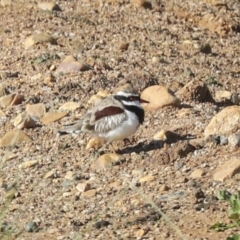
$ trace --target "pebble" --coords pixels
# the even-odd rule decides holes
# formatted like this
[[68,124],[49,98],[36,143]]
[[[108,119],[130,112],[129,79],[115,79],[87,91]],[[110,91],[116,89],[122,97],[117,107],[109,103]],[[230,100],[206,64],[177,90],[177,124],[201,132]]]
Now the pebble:
[[20,114],[15,118],[13,125],[18,129],[28,128],[32,128],[38,126],[37,122],[33,119],[31,117],[27,112],[24,112]]
[[228,137],[224,136],[221,135],[220,138],[220,145],[227,145],[228,143]]
[[147,9],[151,9],[152,7],[152,5],[150,1],[142,0],[132,0],[132,3],[137,6],[140,7],[146,8]]
[[55,173],[55,170],[53,169],[49,171],[44,175],[44,177],[42,178],[47,179],[53,177]]
[[37,160],[29,160],[31,161],[26,161],[20,164],[19,163],[19,167],[18,165],[19,169],[24,169],[29,168],[35,166],[39,164],[39,161]]
[[194,179],[199,178],[200,178],[204,175],[204,171],[201,169],[197,169],[195,170],[190,174],[190,178]]
[[97,193],[96,189],[93,189],[86,191],[81,194],[81,197],[85,199],[94,197],[94,195],[95,197]]
[[132,171],[132,175],[139,176],[143,174],[144,172],[144,168],[140,168],[136,169],[133,169]]
[[155,56],[153,57],[152,58],[152,62],[156,64],[160,63],[160,57]]
[[8,94],[7,93],[7,92],[5,84],[0,84],[0,97],[2,97]]
[[30,116],[34,117],[38,117],[40,120],[46,113],[46,108],[44,104],[40,103],[36,104],[31,104],[33,105],[28,104],[26,107],[26,111]]
[[105,98],[111,95],[107,90],[100,90],[97,94],[97,96],[99,96],[103,98]]
[[67,102],[63,104],[59,109],[60,110],[73,111],[79,108],[80,108],[81,104],[76,102]]
[[123,155],[112,153],[108,154],[105,154],[101,156],[97,159],[95,163],[92,164],[91,168],[94,170],[101,170],[107,167],[118,164],[120,162],[124,161],[125,159]]
[[149,103],[144,103],[143,105],[146,109],[151,110],[157,110],[165,106],[180,106],[180,100],[167,88],[163,86],[159,85],[154,85],[156,86],[151,86],[147,88],[142,92],[141,97],[143,99],[147,101],[149,101]]
[[76,178],[75,174],[76,173],[72,171],[68,171],[65,176],[64,178],[68,180],[74,180]]
[[140,183],[152,181],[156,178],[155,177],[151,175],[148,175],[141,177],[139,180]]
[[104,144],[105,143],[104,139],[97,137],[90,139],[87,145],[86,146],[86,150],[92,149],[92,148],[96,150],[100,149]]
[[211,120],[207,127],[205,129],[204,134],[206,138],[211,135],[228,135],[234,133],[236,133],[240,128],[239,121],[240,123],[240,106],[230,106],[225,108],[214,116]]
[[159,190],[160,192],[164,192],[169,190],[169,187],[167,186],[168,185],[162,184]]
[[47,125],[51,123],[59,120],[66,116],[67,116],[68,113],[66,112],[57,112],[53,113],[49,112],[50,113],[46,113],[41,120],[43,124]]
[[4,7],[12,5],[12,0],[1,0],[1,5]]
[[122,42],[119,47],[120,49],[120,50],[124,51],[128,50],[129,45],[130,44],[126,42]]
[[47,76],[44,80],[44,84],[45,84],[50,87],[54,86],[54,82],[56,82],[56,78],[54,76],[50,75],[51,76]]
[[213,179],[216,181],[220,181],[222,182],[229,178],[231,178],[236,174],[240,172],[240,159],[237,157],[236,157],[232,159],[227,161],[221,166],[217,169],[213,176]]
[[15,96],[15,94],[11,94],[3,96],[0,98],[0,105],[2,108],[6,108],[6,107],[10,106],[10,105],[13,100]]
[[95,95],[91,96],[92,97],[88,100],[88,104],[90,104],[94,106],[100,103],[104,98],[102,96],[96,95]]
[[5,117],[6,117],[6,115],[1,109],[0,111],[0,118]]
[[211,99],[211,96],[208,88],[205,82],[204,81],[196,80],[192,80],[179,90],[176,92],[176,96],[183,101],[195,101],[202,102],[207,101]]
[[81,183],[77,184],[76,189],[81,193],[85,192],[91,189],[91,187],[90,183],[86,182]]
[[142,237],[147,233],[142,229],[140,229],[136,231],[135,234],[136,237]]
[[215,100],[219,102],[223,102],[227,100],[232,102],[233,104],[238,105],[239,105],[240,101],[240,100],[237,94],[235,93],[233,93],[229,91],[223,90],[225,91],[217,91],[215,94]]
[[65,57],[62,62],[67,63],[72,62],[76,62],[76,58],[74,56],[70,55],[69,55]]
[[55,11],[53,10],[57,11],[61,11],[61,9],[58,4],[57,4],[53,2],[39,2],[38,5],[39,9],[43,10],[44,11]]
[[74,61],[76,62],[64,62],[60,63],[56,70],[56,73],[60,73],[64,74],[71,73],[76,73],[82,71],[87,71],[91,69],[92,69],[91,66],[86,63],[82,62]]
[[166,131],[164,130],[160,130],[160,131],[156,133],[153,137],[154,140],[166,140],[167,139],[166,135]]
[[228,137],[228,141],[229,145],[231,145],[233,147],[237,147],[238,146],[239,148],[240,144],[240,134],[234,133],[236,134],[232,134]]
[[3,162],[5,162],[13,159],[17,157],[18,155],[12,152],[6,151],[2,159]]
[[162,194],[159,198],[160,201],[165,201],[174,199],[178,199],[186,196],[186,192],[185,192],[181,190],[171,193],[163,195]]
[[38,33],[31,35],[25,39],[25,40],[24,44],[26,48],[28,48],[34,45],[45,43],[48,43],[56,45],[57,44],[57,40],[50,35],[46,33],[42,32],[43,33]]
[[25,226],[25,230],[28,232],[38,232],[39,229],[37,223],[33,221],[28,221],[30,222],[27,222]]
[[16,94],[13,99],[10,105],[11,106],[21,104],[24,100],[24,96]]
[[0,147],[7,147],[14,146],[20,144],[24,142],[27,143],[31,141],[31,139],[27,134],[22,131],[18,130],[14,130],[7,132],[0,140]]

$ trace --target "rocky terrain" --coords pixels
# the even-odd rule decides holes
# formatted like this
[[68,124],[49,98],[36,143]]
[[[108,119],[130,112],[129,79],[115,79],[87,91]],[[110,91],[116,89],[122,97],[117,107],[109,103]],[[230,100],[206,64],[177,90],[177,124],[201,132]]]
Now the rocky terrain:
[[[212,240],[221,239],[236,240],[240,229],[235,219],[229,219],[230,203],[219,200],[219,191],[225,190],[234,195],[239,191],[240,169],[240,108],[239,104],[240,76],[240,53],[239,42],[240,2],[235,0],[166,1],[152,0],[80,0],[60,0],[56,3],[27,0],[0,0],[0,47],[1,51],[0,70],[0,154],[1,158],[0,191],[1,212],[0,217],[0,239],[148,239],[152,240],[167,239]],[[106,97],[131,84],[151,103],[144,106],[146,113],[145,121],[135,135],[126,140],[112,143],[117,153],[108,148],[98,156],[96,150],[103,144],[101,140],[85,134],[76,137],[70,136],[57,137],[57,132],[66,124],[77,120],[91,107]],[[227,228],[220,231],[210,227],[219,222],[224,223]]]

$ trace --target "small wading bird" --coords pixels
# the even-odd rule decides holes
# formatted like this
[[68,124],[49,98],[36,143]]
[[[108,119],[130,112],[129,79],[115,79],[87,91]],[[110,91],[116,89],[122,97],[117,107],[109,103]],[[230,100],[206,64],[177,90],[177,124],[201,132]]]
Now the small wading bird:
[[134,134],[137,130],[139,126],[143,123],[144,119],[144,110],[140,103],[148,103],[148,101],[141,99],[139,93],[135,89],[131,88],[127,88],[118,92],[117,93],[106,98],[87,112],[80,120],[71,124],[68,124],[66,128],[58,132],[58,135],[82,133],[87,133],[103,138],[107,144],[111,143],[110,144],[114,141],[122,140]]

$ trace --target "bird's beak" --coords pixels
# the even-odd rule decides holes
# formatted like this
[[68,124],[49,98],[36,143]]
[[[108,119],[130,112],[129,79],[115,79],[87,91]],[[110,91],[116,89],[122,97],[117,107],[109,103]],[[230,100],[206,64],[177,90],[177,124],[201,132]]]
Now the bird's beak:
[[140,98],[140,103],[149,103],[149,101],[145,100]]

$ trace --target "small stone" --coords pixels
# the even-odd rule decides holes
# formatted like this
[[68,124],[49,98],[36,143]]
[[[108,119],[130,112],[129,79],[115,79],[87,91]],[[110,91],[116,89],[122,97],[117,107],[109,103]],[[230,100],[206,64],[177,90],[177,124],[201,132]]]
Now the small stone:
[[43,124],[47,125],[53,122],[57,121],[66,116],[67,116],[68,113],[66,112],[58,112],[54,113],[46,113],[42,119],[41,120]]
[[6,115],[1,109],[0,111],[0,118],[5,117],[6,117]]
[[76,177],[74,172],[72,171],[68,171],[65,176],[65,179],[70,180],[74,180],[75,178]]
[[146,233],[143,229],[140,229],[135,232],[135,236],[139,238],[143,237]]
[[233,93],[229,91],[223,90],[225,91],[217,91],[215,94],[215,100],[218,102],[224,102],[229,101],[234,104],[239,106],[240,100],[237,93]]
[[19,130],[14,130],[7,132],[0,140],[0,147],[8,147],[18,145],[24,142],[27,143],[31,141],[31,138],[25,133]]
[[57,44],[57,40],[48,34],[46,33],[37,33],[32,35],[28,37],[27,37],[24,43],[26,48],[30,47],[34,45],[46,43],[54,44],[55,45]]
[[167,186],[168,185],[162,184],[159,190],[160,192],[164,192],[169,190],[169,187]]
[[120,50],[124,51],[128,50],[129,45],[130,44],[126,42],[122,42],[119,47],[120,49]]
[[104,139],[97,137],[90,139],[86,147],[86,150],[92,149],[92,148],[96,150],[100,149],[104,144],[105,143]]
[[0,99],[0,105],[2,108],[6,108],[6,107],[10,106],[10,105],[13,100],[15,96],[15,94],[8,94],[10,95],[2,96]]
[[101,96],[97,95],[93,95],[88,101],[88,104],[92,104],[94,106],[101,102],[104,98]]
[[156,64],[159,63],[160,63],[160,57],[155,56],[152,58],[152,62]]
[[166,135],[166,131],[164,130],[160,130],[162,131],[157,132],[153,137],[154,140],[166,140],[167,139]]
[[239,147],[240,145],[240,134],[235,133],[237,134],[232,134],[228,137],[228,141],[229,145],[231,145],[233,147]]
[[76,189],[81,193],[85,192],[89,190],[90,190],[91,186],[88,182],[83,182],[85,183],[81,183],[77,184]]
[[25,226],[25,230],[28,232],[38,232],[39,228],[38,230],[38,226],[37,223],[33,221],[28,221],[30,222],[27,222]]
[[92,69],[91,66],[86,63],[82,62],[78,62],[77,61],[73,62],[64,62],[60,63],[57,69],[56,68],[56,73],[61,73],[65,74],[70,73],[76,73],[82,71],[87,71],[91,69]]
[[26,112],[24,112],[20,114],[15,118],[13,125],[18,129],[28,128],[32,128],[38,126],[38,125],[35,120],[32,119],[30,115]]
[[139,176],[143,174],[144,172],[144,168],[140,168],[132,170],[132,175]]
[[71,55],[69,55],[65,57],[62,62],[68,63],[71,62],[76,62],[76,58]]
[[73,192],[64,192],[62,196],[66,198],[71,196],[75,193]]
[[100,90],[96,95],[101,97],[104,98],[105,98],[111,95],[107,90]]
[[204,81],[200,81],[192,80],[179,90],[176,92],[176,96],[183,101],[195,101],[202,102],[211,100],[211,96],[208,88]]
[[20,170],[21,169],[24,169],[29,168],[35,166],[39,164],[39,161],[37,160],[33,160],[29,161],[26,161],[22,163],[18,166]]
[[157,110],[165,106],[171,106],[169,105],[176,106],[180,106],[180,101],[171,91],[171,90],[166,88],[166,87],[159,85],[155,85],[147,88],[142,92],[141,97],[143,99],[147,101],[149,101],[149,103],[144,103],[143,106],[147,108],[145,109],[152,110]]
[[13,99],[10,105],[11,106],[21,104],[24,100],[24,96],[16,94]]
[[81,197],[85,199],[89,198],[94,197],[97,193],[96,189],[92,189],[87,191],[86,191],[82,193]]
[[207,127],[205,129],[204,134],[206,138],[210,136],[211,135],[228,135],[234,133],[236,133],[240,128],[239,121],[240,123],[240,106],[230,106],[225,108],[214,116],[211,120]]
[[63,104],[59,109],[60,110],[62,110],[65,111],[63,110],[68,111],[73,111],[81,107],[81,104],[80,103],[72,102],[67,102]]
[[56,82],[56,78],[54,76],[50,75],[51,76],[47,76],[44,80],[44,83],[50,87],[54,86],[54,84],[52,83]]
[[226,136],[222,136],[221,134],[220,139],[220,145],[227,145],[228,143],[228,138]]
[[42,178],[47,179],[53,177],[55,173],[55,170],[53,169],[49,171],[44,175],[44,177]]
[[151,175],[148,175],[141,177],[139,181],[140,183],[152,181],[156,178],[155,177]]
[[1,0],[1,5],[4,7],[12,5],[12,0]]
[[58,4],[57,4],[53,2],[39,2],[38,5],[39,8],[44,11],[55,11],[53,10],[57,11],[61,11],[61,9]]
[[216,181],[222,181],[222,182],[228,178],[231,178],[236,174],[240,172],[240,159],[236,157],[232,159],[227,161],[221,166],[218,168],[214,174],[213,179]]
[[37,103],[39,104],[27,105],[26,107],[26,111],[30,116],[39,118],[40,119],[45,115],[46,111],[45,105],[41,103]]
[[13,159],[17,157],[18,155],[14,153],[7,151],[6,153],[5,151],[4,157],[3,155],[2,161],[5,162]]
[[8,92],[6,88],[5,84],[0,84],[0,98],[8,94]]
[[190,178],[194,179],[199,178],[200,178],[204,175],[204,171],[201,169],[197,169],[195,170],[190,174]]
[[124,160],[125,160],[124,156],[123,156],[119,154],[112,153],[108,154],[105,154],[101,156],[97,159],[95,163],[92,164],[91,168],[94,170],[101,170],[107,167],[109,167],[113,165],[115,165]]
[[147,9],[152,9],[152,5],[151,2],[144,0],[132,0],[132,3],[137,6],[140,7],[146,8]]

